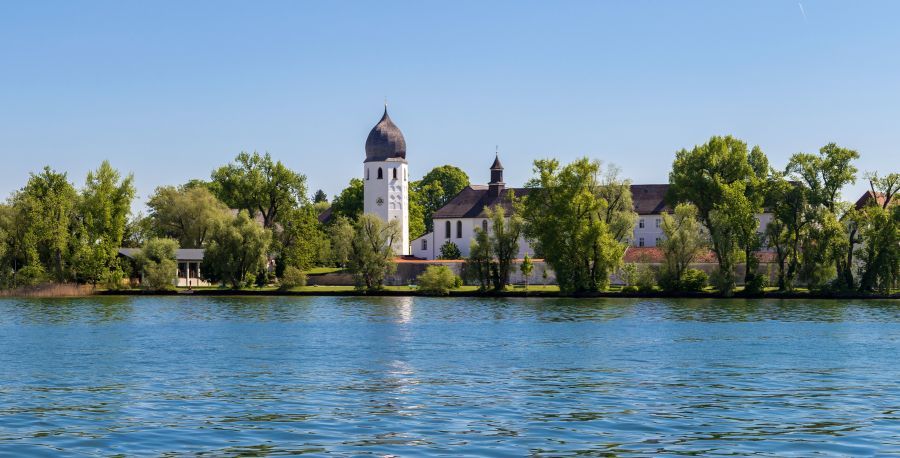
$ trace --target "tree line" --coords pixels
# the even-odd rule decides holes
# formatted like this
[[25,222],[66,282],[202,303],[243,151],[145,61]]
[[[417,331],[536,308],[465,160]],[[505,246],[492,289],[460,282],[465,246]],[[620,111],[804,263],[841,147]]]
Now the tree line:
[[[266,154],[242,152],[230,163],[213,170],[208,180],[193,180],[177,186],[160,186],[146,199],[147,214],[132,214],[131,208],[136,195],[132,175],[123,176],[105,160],[96,171],[91,171],[79,189],[66,174],[47,167],[30,176],[25,186],[0,205],[0,290],[51,282],[76,282],[119,288],[130,278],[141,278],[145,287],[160,289],[172,286],[177,266],[174,255],[179,248],[205,248],[203,277],[235,288],[269,284],[283,277],[286,269],[304,271],[316,266],[354,267],[373,260],[364,247],[381,245],[362,242],[363,235],[382,241],[397,237],[394,227],[382,224],[375,231],[373,219],[363,214],[362,181],[355,179],[330,203],[321,189],[307,197],[306,177]],[[470,183],[467,175],[455,166],[437,167],[411,185],[411,232],[416,238],[430,225],[430,215]],[[119,255],[120,247],[141,249],[131,262]],[[328,221],[320,222],[318,217],[330,206],[334,213]],[[385,275],[370,274],[369,284],[380,283]],[[391,264],[389,256],[379,264],[383,267]],[[376,250],[383,259],[390,251]]]
[[[900,205],[894,205],[900,183],[900,174],[865,173],[872,197],[862,207],[840,200],[841,190],[858,179],[858,152],[830,143],[815,153],[795,153],[782,170],[772,167],[763,151],[731,136],[713,136],[707,143],[677,152],[669,176],[670,187],[666,199],[673,212],[661,215],[664,238],[660,243],[664,260],[655,272],[650,265],[624,265],[624,255],[632,236],[637,215],[633,208],[629,180],[621,179],[617,167],[603,168],[600,161],[582,158],[564,166],[554,159],[534,161],[534,176],[526,185],[531,191],[516,206],[521,217],[507,218],[504,227],[496,218],[499,208],[487,213],[501,229],[494,234],[477,233],[469,263],[483,288],[504,289],[509,270],[510,257],[519,251],[515,241],[520,231],[555,273],[561,291],[571,293],[593,292],[608,289],[611,274],[618,273],[630,287],[669,290],[697,290],[707,284],[707,273],[688,268],[701,254],[711,250],[718,266],[709,281],[723,296],[734,294],[738,263],[744,263],[744,291],[753,294],[764,291],[768,275],[758,272],[759,251],[769,247],[774,253],[778,270],[776,287],[783,291],[793,291],[798,281],[813,289],[890,292],[900,280]],[[762,232],[756,215],[771,212],[773,219]]]
[[[506,289],[523,239],[529,241],[535,258],[543,258],[564,293],[605,291],[615,275],[633,289],[696,290],[709,284],[723,295],[734,294],[739,265],[744,264],[744,290],[754,294],[767,286],[768,275],[758,272],[759,250],[770,250],[777,266],[776,287],[789,292],[801,284],[818,289],[886,292],[896,287],[900,273],[900,205],[895,205],[900,182],[898,173],[858,173],[858,152],[831,143],[814,153],[795,153],[783,168],[772,167],[763,151],[731,136],[715,137],[701,145],[677,151],[669,176],[670,189],[666,199],[672,211],[661,215],[664,238],[660,244],[663,260],[659,268],[623,262],[637,220],[628,180],[621,177],[619,169],[585,157],[564,165],[555,159],[536,160],[525,197],[508,194],[511,212],[501,206],[485,209],[491,230],[477,230],[463,271],[468,280],[486,290]],[[204,277],[235,288],[276,283],[303,283],[299,273],[317,266],[335,266],[353,273],[361,290],[380,289],[395,267],[390,247],[400,237],[397,225],[363,213],[363,181],[355,178],[330,201],[321,189],[308,198],[305,176],[262,153],[241,153],[231,162],[212,171],[209,179],[157,188],[147,201],[148,214],[130,214],[135,194],[132,175],[124,176],[104,161],[78,188],[64,174],[45,167],[0,206],[0,288],[10,288],[49,282],[77,282],[119,287],[129,278],[142,277],[145,285],[162,288],[172,284],[175,249],[205,248]],[[410,236],[414,239],[431,231],[432,215],[470,183],[466,173],[448,165],[435,168],[410,185]],[[867,180],[873,198],[860,208],[841,199],[841,190],[858,179]],[[711,251],[718,268],[710,275],[689,267],[701,256]],[[459,259],[460,248],[450,241],[440,248],[444,259]],[[132,263],[118,254],[119,246],[141,249]],[[433,270],[425,277],[450,282],[455,276]],[[769,212],[773,217],[763,232],[756,215]],[[532,270],[531,259],[518,269]],[[330,209],[330,218],[320,221],[320,215]]]

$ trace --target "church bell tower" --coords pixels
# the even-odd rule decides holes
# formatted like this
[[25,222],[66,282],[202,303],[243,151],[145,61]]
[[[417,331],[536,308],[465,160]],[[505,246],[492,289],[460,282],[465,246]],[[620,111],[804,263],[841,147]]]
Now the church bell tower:
[[391,120],[386,107],[381,119],[371,130],[365,144],[366,158],[364,162],[364,212],[377,215],[385,222],[398,221],[401,233],[400,240],[394,240],[393,249],[396,255],[410,255],[408,195],[408,164],[406,160],[406,143],[401,131]]

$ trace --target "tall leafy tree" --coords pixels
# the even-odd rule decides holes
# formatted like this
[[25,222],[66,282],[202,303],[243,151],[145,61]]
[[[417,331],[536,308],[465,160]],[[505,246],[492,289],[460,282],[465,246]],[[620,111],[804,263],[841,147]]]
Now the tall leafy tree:
[[[731,136],[714,136],[705,144],[696,146],[690,150],[684,149],[678,151],[669,176],[670,186],[668,200],[673,203],[688,202],[696,206],[700,220],[708,230],[711,238],[711,247],[718,259],[720,284],[722,295],[732,295],[734,270],[739,249],[750,242],[750,233],[755,233],[755,228],[751,231],[743,230],[753,225],[749,222],[757,211],[757,204],[761,204],[761,199],[750,199],[754,194],[748,190],[756,176],[755,166],[762,170],[761,151],[748,152],[746,143]],[[730,226],[740,222],[738,227]],[[729,201],[726,196],[735,198]]]
[[[494,207],[485,209],[486,216],[491,222],[489,233],[489,241],[493,257],[496,261],[497,272],[494,278],[494,290],[503,291],[509,282],[513,262],[519,250],[519,239],[522,233],[524,224],[521,211],[513,211],[508,217],[503,206],[495,205]],[[514,208],[520,207],[513,193],[509,191],[509,199],[513,201]]]
[[[432,169],[418,181],[411,183],[411,200],[422,206],[422,219],[424,226],[422,234],[433,231],[432,214],[442,207],[466,187],[470,184],[469,176],[456,166],[444,165]],[[410,214],[411,226],[413,218]],[[412,196],[417,197],[412,200]]]
[[355,232],[352,221],[348,218],[344,216],[338,216],[331,225],[327,227],[327,231],[331,246],[331,254],[334,264],[341,267],[347,266],[352,252],[352,243]]
[[466,261],[467,276],[475,278],[478,282],[481,290],[485,291],[494,284],[500,282],[493,280],[498,274],[488,231],[477,228],[475,230],[475,236],[470,243],[470,247],[469,256]]
[[213,278],[228,284],[233,288],[237,289],[250,285],[259,273],[266,269],[267,261],[266,255],[271,241],[271,232],[258,224],[250,218],[246,211],[241,211],[238,215],[225,224],[217,227],[213,233],[204,256],[204,264],[206,272]]
[[664,255],[663,278],[661,285],[670,289],[680,289],[685,273],[690,265],[702,251],[706,249],[708,243],[706,234],[697,218],[697,208],[691,204],[683,203],[676,206],[673,214],[663,213],[662,218],[662,228],[665,238],[660,244]]
[[862,245],[855,250],[860,254],[861,274],[858,288],[862,291],[874,291],[889,292],[891,288],[896,288],[900,279],[900,206],[895,203],[900,190],[900,174],[894,172],[880,178],[877,173],[869,173],[867,177],[873,199],[869,200],[867,205],[857,213],[861,216],[858,219],[860,236],[856,241]]
[[357,178],[353,178],[345,189],[344,189],[332,200],[332,208],[334,216],[343,216],[350,219],[356,219],[363,213],[364,205],[364,184],[362,180]]
[[[602,170],[600,162],[583,158],[562,167],[557,160],[539,160],[534,163],[535,177],[526,184],[531,190],[524,205],[525,235],[535,242],[537,252],[542,253],[546,262],[554,269],[561,290],[568,292],[597,291],[608,287],[610,273],[620,265],[626,248],[627,238],[617,239],[607,217],[610,204],[604,196],[604,187],[615,184],[602,181]],[[616,219],[633,222],[635,218],[633,209],[622,206]],[[633,226],[624,232],[631,233]]]
[[24,188],[15,194],[12,200],[19,217],[17,224],[21,224],[23,229],[21,248],[24,264],[34,269],[43,269],[49,272],[54,280],[60,282],[65,281],[67,276],[67,267],[72,239],[71,232],[77,199],[77,193],[73,185],[68,181],[65,173],[58,173],[46,166],[41,173],[32,175]]
[[778,267],[778,286],[780,290],[793,290],[795,278],[800,270],[801,248],[807,237],[809,227],[814,221],[814,211],[809,202],[809,192],[804,184],[787,180],[783,174],[776,174],[768,189],[769,197],[769,205],[774,217],[766,229],[766,237],[769,246],[775,250]]
[[119,268],[117,261],[118,249],[122,244],[125,234],[131,207],[135,194],[132,174],[124,178],[105,160],[96,171],[89,172],[78,203],[79,229],[75,235],[80,243],[75,253],[73,263],[79,280],[95,283]]
[[[842,205],[839,200],[841,188],[856,181],[857,168],[853,165],[853,161],[859,158],[859,153],[851,149],[840,147],[833,142],[821,147],[818,154],[798,153],[792,156],[785,171],[788,176],[804,185],[812,211],[816,214],[815,219],[829,223],[809,225],[810,236],[815,242],[805,243],[802,247],[804,255],[802,270],[809,281],[822,282],[832,270],[837,275],[839,285],[848,288],[853,288],[855,283],[852,271],[852,252],[856,236],[856,225],[853,221],[858,218],[849,209],[849,205]],[[839,232],[833,222],[837,220],[843,220],[844,229]]]
[[395,220],[386,223],[374,214],[362,214],[354,224],[354,231],[349,258],[349,270],[356,277],[358,289],[365,291],[378,290],[383,288],[385,278],[393,272],[396,266],[393,262],[393,247],[400,236],[399,226]]
[[213,171],[211,185],[218,197],[230,207],[247,211],[250,216],[262,215],[264,228],[272,229],[282,212],[307,204],[306,177],[289,169],[279,161],[274,161],[268,153],[261,155],[256,152],[250,154],[243,152],[236,157],[234,162]]
[[278,274],[282,273],[285,267],[292,266],[302,270],[308,270],[320,261],[320,255],[328,241],[327,235],[322,231],[314,208],[308,205],[302,208],[293,209],[285,213],[282,217],[281,229],[278,233],[278,255],[277,260]]
[[327,195],[323,190],[319,189],[315,192],[313,199],[313,203],[328,202]]
[[200,186],[180,187],[164,186],[156,189],[155,193],[149,199],[147,204],[150,210],[149,217],[155,232],[161,235],[173,238],[179,241],[181,247],[188,248],[201,248],[205,245],[217,227],[231,218],[231,214],[227,206],[218,199],[206,188]]
[[173,289],[177,274],[178,267],[176,255],[179,246],[176,240],[165,238],[150,238],[135,256],[135,263],[141,274],[141,286],[146,289],[153,290],[166,290]]

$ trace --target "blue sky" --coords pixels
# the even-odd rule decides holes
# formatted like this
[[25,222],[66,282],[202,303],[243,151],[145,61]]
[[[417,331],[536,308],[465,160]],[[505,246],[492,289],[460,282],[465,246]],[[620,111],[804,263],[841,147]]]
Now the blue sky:
[[[509,185],[520,185],[531,176],[532,160],[552,156],[566,161],[585,155],[617,164],[636,183],[665,183],[675,150],[701,143],[714,134],[732,134],[763,148],[773,164],[782,167],[793,152],[813,152],[830,140],[861,151],[860,170],[900,171],[900,2],[783,1],[461,2],[304,2],[298,1],[232,2],[8,1],[0,4],[0,196],[23,186],[29,173],[48,165],[67,172],[79,186],[88,170],[108,158],[118,169],[134,172],[141,201],[157,186],[204,177],[243,150],[265,151],[307,175],[311,191],[322,187],[331,197],[361,172],[366,134],[380,116],[385,95],[392,117],[406,135],[412,177],[417,178],[434,166],[449,163],[463,168],[475,182],[485,182],[498,144]],[[844,195],[853,200],[866,188],[861,180]]]

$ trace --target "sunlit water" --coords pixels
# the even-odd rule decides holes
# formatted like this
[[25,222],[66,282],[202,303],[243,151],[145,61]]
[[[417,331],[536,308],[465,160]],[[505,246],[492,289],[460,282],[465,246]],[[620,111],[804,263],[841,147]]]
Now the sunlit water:
[[866,455],[900,453],[900,305],[899,301],[623,300],[354,298],[145,298],[60,300],[0,300],[0,456],[237,455],[261,456],[294,453],[353,455],[555,456],[581,454],[693,454]]

